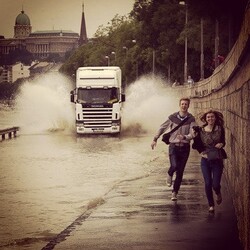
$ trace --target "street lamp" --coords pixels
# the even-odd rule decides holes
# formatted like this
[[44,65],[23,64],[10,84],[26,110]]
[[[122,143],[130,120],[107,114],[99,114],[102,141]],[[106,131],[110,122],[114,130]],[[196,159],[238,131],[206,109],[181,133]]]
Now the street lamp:
[[153,56],[152,67],[153,75],[155,75],[155,49],[153,49]]
[[126,50],[126,57],[127,55],[128,48],[126,46],[122,46],[124,47],[122,48]]
[[[138,61],[136,58],[136,79],[138,79]],[[133,38],[132,43],[135,43],[135,45],[137,41],[134,39]]]
[[203,80],[204,78],[204,48],[203,33],[203,18],[201,18],[201,47],[200,62],[200,80]]
[[219,23],[217,19],[216,19],[215,34],[215,68],[218,67],[219,63],[219,56],[218,58],[219,54],[218,52],[219,50]]
[[110,53],[115,56],[115,65],[116,63],[116,53],[113,51]]
[[110,64],[110,60],[109,56],[105,56],[105,58],[107,59],[108,67]]
[[185,55],[184,70],[184,83],[187,82],[187,32],[186,32],[188,20],[188,11],[187,2],[183,1],[180,1],[179,4],[181,5],[185,5]]

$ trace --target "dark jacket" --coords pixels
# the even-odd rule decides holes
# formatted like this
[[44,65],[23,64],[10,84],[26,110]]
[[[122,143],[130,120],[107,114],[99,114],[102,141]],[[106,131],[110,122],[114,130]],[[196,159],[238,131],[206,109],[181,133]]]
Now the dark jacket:
[[197,136],[193,138],[193,141],[192,148],[196,150],[200,153],[204,151],[205,151],[205,147],[201,139],[200,133],[202,128],[198,126],[195,127],[195,131],[197,134]]
[[[196,133],[197,131],[197,136],[192,140],[194,141],[192,145],[192,148],[196,150],[200,153],[205,151],[206,149],[206,148],[203,143],[201,139],[201,131],[203,127],[196,126],[194,129]],[[223,143],[223,147],[225,146],[225,131],[223,127],[221,127],[221,133],[220,142]],[[222,148],[221,150],[223,155],[224,160],[225,159],[227,158],[225,150]]]

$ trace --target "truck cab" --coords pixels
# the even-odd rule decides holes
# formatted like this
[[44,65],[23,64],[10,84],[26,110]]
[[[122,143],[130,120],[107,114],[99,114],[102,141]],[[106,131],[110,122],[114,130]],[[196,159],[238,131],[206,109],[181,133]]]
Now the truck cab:
[[122,104],[125,100],[125,96],[122,92],[121,71],[119,67],[81,67],[77,69],[76,78],[76,88],[71,93],[71,102],[75,103],[76,132],[79,134],[95,134],[99,133],[106,134],[119,134],[121,131],[121,112]]

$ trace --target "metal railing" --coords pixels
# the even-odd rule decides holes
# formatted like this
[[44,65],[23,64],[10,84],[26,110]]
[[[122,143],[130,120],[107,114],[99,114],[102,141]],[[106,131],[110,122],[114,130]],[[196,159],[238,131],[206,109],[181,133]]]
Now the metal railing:
[[16,136],[17,131],[19,131],[19,127],[10,127],[12,128],[8,128],[0,130],[0,135],[3,141],[4,139],[5,141],[6,137],[7,135],[9,139],[13,137],[17,137]]

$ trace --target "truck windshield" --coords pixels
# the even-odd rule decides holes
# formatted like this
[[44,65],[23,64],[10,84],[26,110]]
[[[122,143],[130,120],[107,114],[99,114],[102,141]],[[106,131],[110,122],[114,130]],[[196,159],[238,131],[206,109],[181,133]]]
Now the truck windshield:
[[77,94],[77,98],[79,103],[111,103],[118,102],[118,93],[117,88],[100,89],[87,89],[79,88]]

